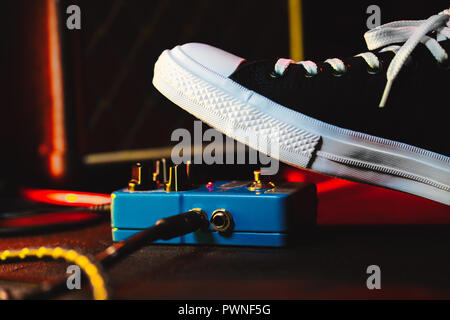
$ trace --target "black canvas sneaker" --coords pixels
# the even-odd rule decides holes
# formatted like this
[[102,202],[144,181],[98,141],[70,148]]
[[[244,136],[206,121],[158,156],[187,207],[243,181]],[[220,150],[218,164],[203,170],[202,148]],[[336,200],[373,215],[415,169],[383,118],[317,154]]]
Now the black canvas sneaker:
[[[449,93],[450,65],[448,57],[450,46],[450,9],[424,20],[414,21],[399,21],[383,25],[369,31],[364,35],[370,51],[345,59],[332,58],[322,62],[305,61],[297,62],[287,59],[250,61],[205,44],[190,43],[164,51],[156,62],[153,83],[157,89],[176,104],[223,133],[237,140],[289,164],[329,175],[403,191],[450,205],[450,144]],[[247,137],[262,136],[272,147],[264,148]]]

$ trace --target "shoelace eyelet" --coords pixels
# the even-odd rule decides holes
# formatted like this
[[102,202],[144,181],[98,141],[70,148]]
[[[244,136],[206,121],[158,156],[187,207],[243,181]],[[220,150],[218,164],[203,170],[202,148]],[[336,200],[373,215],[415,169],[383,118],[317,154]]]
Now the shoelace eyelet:
[[274,71],[273,71],[269,73],[269,76],[274,79],[281,77],[282,76],[278,74]]
[[345,70],[343,72],[339,72],[334,69],[333,68],[332,75],[335,77],[339,78],[346,74],[348,71],[350,67],[350,65],[345,65]]
[[332,75],[335,77],[339,78],[343,76],[345,74],[346,74],[347,71],[343,72],[338,72],[334,70],[333,69]]
[[367,68],[367,73],[371,75],[375,75],[377,74],[381,71],[382,67],[382,63],[383,62],[379,61],[379,65],[378,68],[374,68],[368,65]]
[[371,75],[375,75],[379,73],[380,72],[380,68],[376,68],[368,67],[367,69],[367,73]]

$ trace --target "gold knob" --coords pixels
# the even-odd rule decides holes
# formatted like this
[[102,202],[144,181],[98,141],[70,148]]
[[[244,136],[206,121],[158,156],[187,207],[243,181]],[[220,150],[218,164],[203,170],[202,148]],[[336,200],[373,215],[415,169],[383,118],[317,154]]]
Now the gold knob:
[[260,183],[260,179],[261,171],[259,170],[255,170],[254,173],[254,181]]
[[249,190],[252,191],[256,191],[266,189],[271,189],[275,187],[274,183],[270,182],[262,182],[260,177],[261,175],[261,171],[259,170],[255,170],[254,173],[254,180],[248,187]]

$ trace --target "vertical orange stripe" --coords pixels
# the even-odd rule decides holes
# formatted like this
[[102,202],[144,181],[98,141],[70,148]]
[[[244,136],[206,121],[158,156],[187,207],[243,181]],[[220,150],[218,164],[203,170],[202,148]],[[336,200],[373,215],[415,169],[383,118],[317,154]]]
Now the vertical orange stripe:
[[55,0],[47,0],[47,21],[48,43],[49,75],[51,99],[51,149],[49,157],[49,166],[51,175],[56,178],[62,177],[65,172],[65,160],[66,144],[65,135],[64,112],[64,98],[62,74],[60,45],[59,36],[57,10]]
[[302,4],[301,0],[288,0],[289,25],[290,35],[290,56],[292,60],[298,61],[302,61],[304,56],[303,49],[303,37],[302,14]]

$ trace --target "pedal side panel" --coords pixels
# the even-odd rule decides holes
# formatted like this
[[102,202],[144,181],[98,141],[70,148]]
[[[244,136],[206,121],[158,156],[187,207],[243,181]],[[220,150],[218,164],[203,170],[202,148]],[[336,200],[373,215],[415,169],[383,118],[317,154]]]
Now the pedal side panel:
[[[155,242],[161,244],[185,244],[208,245],[246,246],[256,246],[277,247],[281,247],[286,245],[287,238],[286,234],[280,233],[262,233],[240,232],[234,232],[228,236],[221,235],[217,232],[198,232],[164,241],[160,240]],[[112,233],[114,241],[121,241],[137,233],[142,230],[123,230],[115,228]]]

